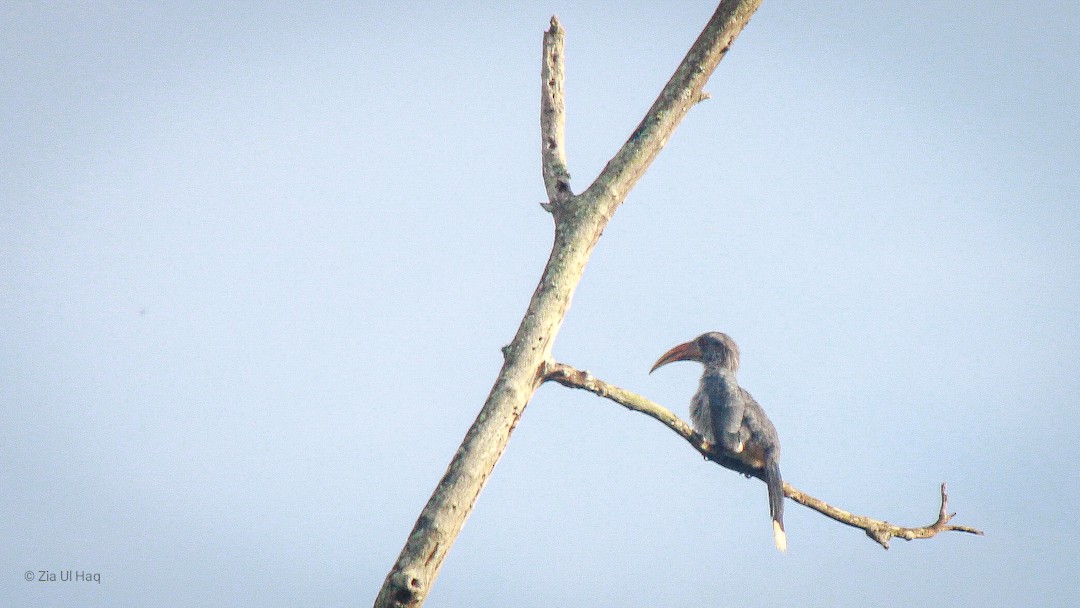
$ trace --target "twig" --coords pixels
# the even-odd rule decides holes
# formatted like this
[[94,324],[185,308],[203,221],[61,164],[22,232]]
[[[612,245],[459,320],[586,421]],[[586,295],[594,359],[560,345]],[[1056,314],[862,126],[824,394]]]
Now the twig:
[[[706,458],[724,467],[747,476],[764,480],[763,470],[752,467],[733,457],[712,451],[712,446],[669,410],[637,394],[599,380],[586,371],[582,371],[561,363],[547,362],[542,365],[541,373],[544,381],[552,381],[568,387],[586,390],[634,411],[640,412],[659,421],[684,439]],[[982,535],[982,531],[966,526],[953,525],[948,523],[955,514],[947,514],[947,499],[946,484],[941,484],[941,502],[937,520],[931,524],[919,527],[901,527],[885,521],[854,514],[830,505],[801,491],[785,482],[784,493],[790,499],[841,523],[864,530],[869,537],[888,550],[890,538],[901,538],[907,540],[930,538],[943,531],[954,531]]]

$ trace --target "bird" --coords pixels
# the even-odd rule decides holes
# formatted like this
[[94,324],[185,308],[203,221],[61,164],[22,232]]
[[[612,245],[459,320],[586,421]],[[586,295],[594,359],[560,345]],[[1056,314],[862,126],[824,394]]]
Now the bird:
[[783,481],[779,466],[780,444],[777,431],[759,403],[744,389],[739,386],[735,378],[739,363],[739,350],[732,337],[720,332],[707,332],[690,341],[671,348],[656,361],[649,373],[667,364],[678,361],[696,361],[705,365],[699,388],[692,399],[690,409],[692,427],[716,450],[761,471],[767,485],[774,544],[779,551],[786,552],[787,544],[783,521]]

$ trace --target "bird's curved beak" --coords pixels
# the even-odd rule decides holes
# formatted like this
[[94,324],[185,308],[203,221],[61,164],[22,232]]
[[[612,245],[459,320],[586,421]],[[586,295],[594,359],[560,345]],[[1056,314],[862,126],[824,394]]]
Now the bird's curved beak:
[[669,363],[677,361],[702,361],[702,353],[696,342],[687,342],[674,347],[662,355],[655,363],[650,370],[650,374],[660,367]]

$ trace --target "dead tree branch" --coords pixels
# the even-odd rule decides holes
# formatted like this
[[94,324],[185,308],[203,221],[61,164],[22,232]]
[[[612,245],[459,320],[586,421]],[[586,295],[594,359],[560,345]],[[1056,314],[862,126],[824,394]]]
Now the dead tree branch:
[[542,63],[541,112],[540,116],[542,173],[549,202],[542,204],[546,211],[554,212],[554,205],[563,205],[573,195],[569,185],[570,176],[566,165],[564,131],[565,126],[564,69],[563,55],[565,32],[560,25],[557,18],[553,16],[550,23],[550,29],[544,33],[544,51]]
[[590,187],[579,196],[571,193],[563,146],[563,92],[562,29],[554,17],[544,40],[541,91],[542,144],[544,179],[549,198],[544,206],[555,218],[555,237],[549,259],[513,340],[503,349],[504,363],[486,400],[417,521],[375,600],[375,607],[414,607],[423,604],[449,548],[456,538],[528,402],[543,379],[540,367],[549,360],[552,346],[592,250],[609,219],[667,141],[690,108],[702,98],[702,88],[762,0],[726,0],[721,3],[645,117]]
[[[735,458],[713,452],[711,446],[687,424],[669,410],[637,394],[604,382],[585,371],[578,370],[564,364],[548,362],[543,365],[543,381],[552,381],[568,387],[585,390],[612,401],[633,411],[640,412],[657,420],[682,437],[701,454],[719,465],[747,476],[764,480],[764,471],[749,466]],[[947,496],[945,483],[940,486],[940,506],[937,520],[929,525],[917,527],[901,527],[888,522],[854,514],[830,505],[801,491],[785,482],[784,493],[790,499],[841,523],[863,530],[869,537],[888,550],[890,538],[901,538],[907,540],[930,538],[941,532],[954,531],[983,535],[982,531],[970,527],[948,524],[954,514],[947,514]]]

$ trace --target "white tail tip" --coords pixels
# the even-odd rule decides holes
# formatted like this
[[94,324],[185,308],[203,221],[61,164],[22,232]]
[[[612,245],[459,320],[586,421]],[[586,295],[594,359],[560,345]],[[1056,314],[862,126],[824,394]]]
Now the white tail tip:
[[773,528],[774,542],[777,549],[781,552],[786,552],[787,546],[786,535],[779,522],[773,520]]

